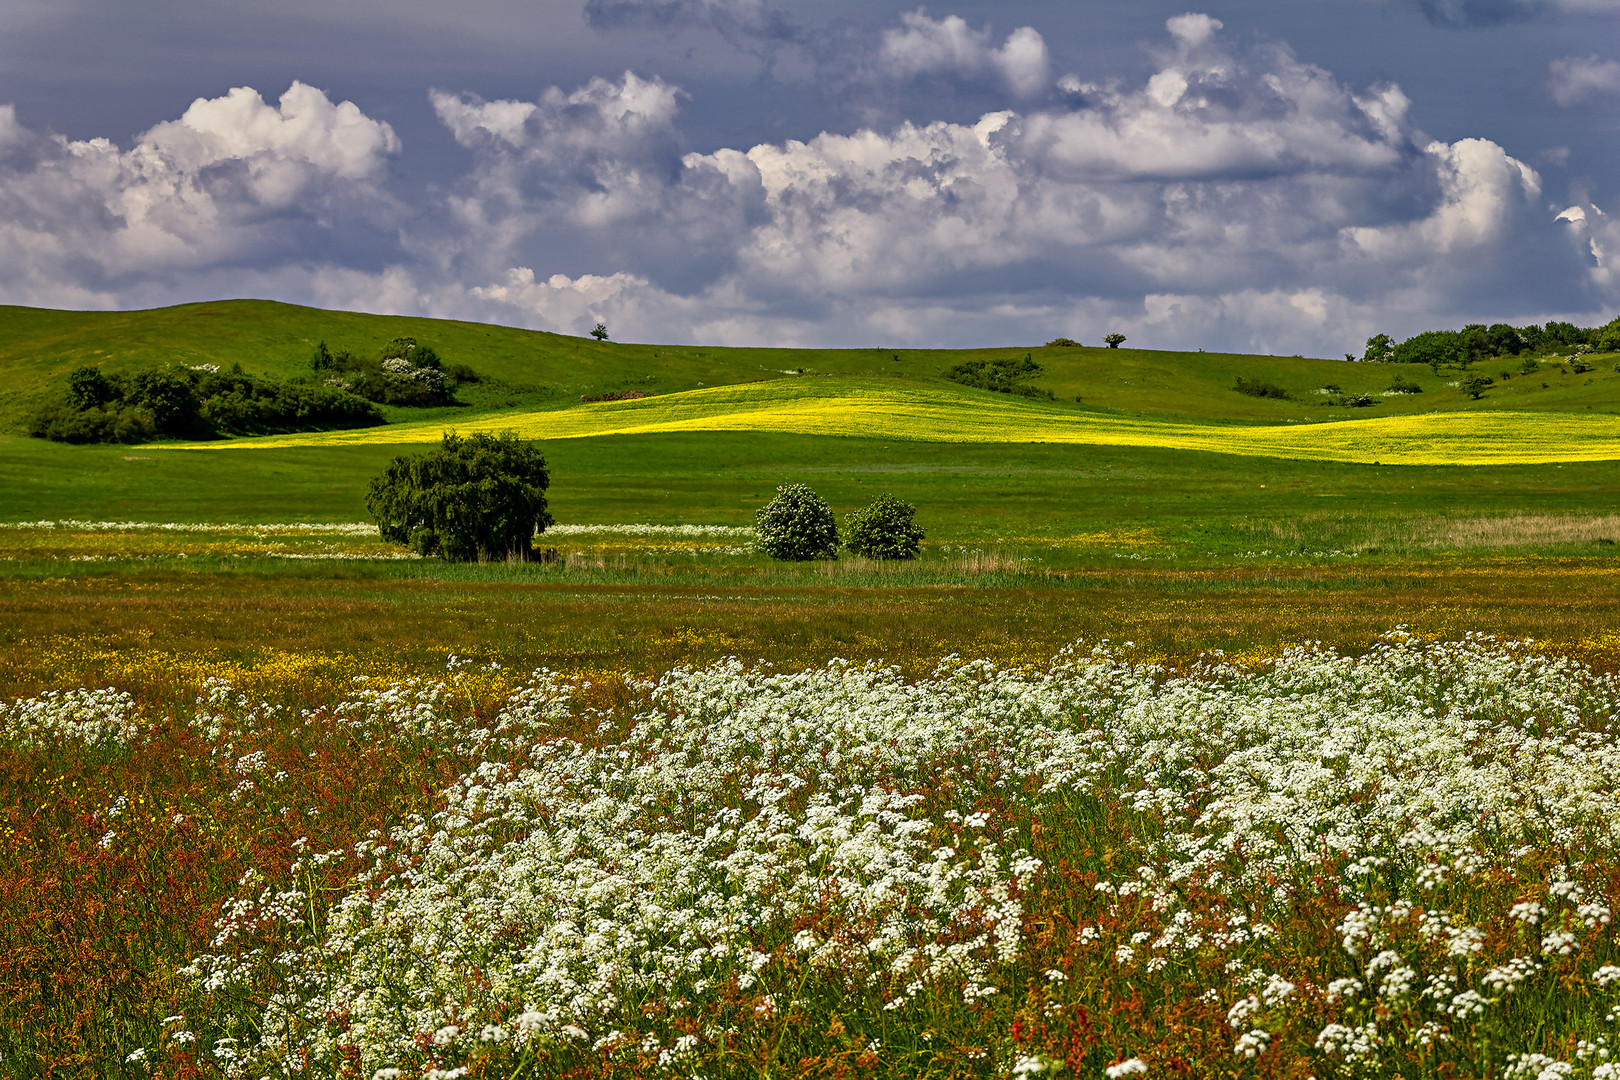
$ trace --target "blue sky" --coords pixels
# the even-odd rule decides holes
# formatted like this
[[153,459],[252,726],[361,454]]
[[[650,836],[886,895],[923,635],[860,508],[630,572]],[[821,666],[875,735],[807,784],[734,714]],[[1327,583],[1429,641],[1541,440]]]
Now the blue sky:
[[1140,345],[1342,356],[1369,336],[1481,321],[1605,323],[1620,311],[1620,0],[1267,0],[913,4],[750,0],[515,0],[314,2],[11,0],[0,13],[0,302],[62,307],[134,307],[234,296],[492,321],[581,334],[601,319],[619,340],[905,346],[1029,343],[1064,334],[1092,344],[1113,329]]

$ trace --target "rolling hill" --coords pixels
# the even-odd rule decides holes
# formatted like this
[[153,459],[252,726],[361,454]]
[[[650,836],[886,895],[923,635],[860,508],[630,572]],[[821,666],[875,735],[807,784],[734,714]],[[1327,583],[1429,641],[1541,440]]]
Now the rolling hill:
[[[115,373],[163,363],[239,365],[248,373],[283,380],[306,376],[316,343],[367,354],[394,337],[409,336],[431,345],[448,362],[468,364],[488,381],[462,389],[463,406],[436,410],[386,409],[391,420],[468,424],[494,413],[525,415],[581,407],[579,398],[632,390],[658,396],[749,383],[776,383],[786,408],[792,401],[813,400],[825,412],[829,395],[813,390],[807,399],[790,387],[816,376],[835,376],[887,390],[955,394],[959,388],[942,377],[953,366],[975,360],[1032,358],[1044,368],[1033,384],[1056,399],[1045,404],[1051,417],[1142,418],[1197,424],[1279,424],[1431,413],[1528,412],[1620,414],[1620,376],[1613,357],[1595,357],[1593,370],[1581,374],[1560,363],[1546,363],[1533,375],[1518,374],[1516,360],[1485,365],[1497,384],[1475,401],[1451,385],[1456,375],[1435,376],[1426,367],[1369,365],[1299,357],[1027,345],[956,350],[761,348],[629,344],[458,321],[328,311],[266,301],[234,300],[128,312],[74,312],[0,306],[0,367],[6,386],[0,394],[0,430],[19,431],[27,414],[56,393],[69,370],[90,363]],[[1289,399],[1251,397],[1233,389],[1238,377],[1278,385]],[[1329,388],[1373,397],[1369,408],[1333,407]],[[1396,373],[1423,392],[1388,394]]]

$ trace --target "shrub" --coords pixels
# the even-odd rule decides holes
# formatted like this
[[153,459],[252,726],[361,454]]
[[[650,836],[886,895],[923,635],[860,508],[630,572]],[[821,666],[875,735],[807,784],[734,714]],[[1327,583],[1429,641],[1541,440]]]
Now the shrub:
[[868,505],[846,516],[847,546],[852,552],[863,557],[886,560],[915,559],[925,532],[914,523],[915,507],[884,492]]
[[1423,392],[1421,386],[1415,382],[1407,379],[1397,372],[1388,389],[1392,392],[1403,394],[1417,394]]
[[1280,386],[1263,380],[1246,378],[1240,375],[1236,379],[1234,389],[1238,392],[1255,397],[1288,400],[1289,396],[1288,392]]
[[1081,347],[1081,342],[1064,336],[1060,336],[1046,343],[1047,347]]
[[775,559],[799,561],[835,557],[839,543],[836,521],[828,504],[807,486],[796,484],[780,485],[773,499],[755,513],[759,547],[764,553]]
[[534,534],[553,523],[544,494],[550,482],[546,462],[536,447],[507,431],[497,437],[483,432],[464,437],[448,432],[437,449],[421,454],[396,457],[384,473],[371,479],[366,504],[384,539],[408,545],[419,554],[453,561],[530,560]]
[[1493,385],[1493,379],[1479,372],[1474,372],[1465,376],[1459,383],[1460,389],[1472,399],[1478,399],[1485,389]]

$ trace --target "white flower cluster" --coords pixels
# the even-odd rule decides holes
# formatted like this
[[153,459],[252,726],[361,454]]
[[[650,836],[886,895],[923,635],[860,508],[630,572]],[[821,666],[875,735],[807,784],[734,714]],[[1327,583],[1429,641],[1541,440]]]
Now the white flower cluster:
[[147,726],[133,698],[128,693],[106,688],[47,691],[36,697],[0,702],[0,736],[11,742],[37,749],[50,749],[70,740],[95,748],[114,746],[127,747],[142,735]]
[[[1138,836],[1134,870],[1096,887],[1111,929],[1082,928],[1076,942],[1145,975],[1215,948],[1230,957],[1229,1017],[1239,1058],[1265,1055],[1305,998],[1290,980],[1258,966],[1296,904],[1330,904],[1354,976],[1327,988],[1351,1021],[1322,1029],[1316,1046],[1345,1060],[1375,1064],[1393,1037],[1378,1017],[1412,1016],[1406,1037],[1431,1046],[1558,963],[1590,962],[1597,986],[1612,981],[1609,911],[1564,868],[1551,873],[1533,906],[1487,914],[1524,929],[1527,950],[1567,933],[1570,946],[1494,968],[1478,962],[1483,920],[1446,907],[1456,890],[1538,848],[1612,847],[1620,838],[1620,753],[1611,728],[1620,712],[1620,681],[1484,638],[1424,647],[1397,633],[1360,658],[1303,645],[1254,670],[1214,660],[1177,673],[1121,660],[1106,647],[1062,653],[1047,672],[1030,674],[950,659],[930,678],[909,684],[894,670],[840,663],[793,675],[746,669],[734,660],[639,685],[647,703],[636,715],[573,716],[597,734],[580,740],[550,736],[548,727],[571,708],[562,682],[546,675],[463,746],[501,748],[445,792],[440,813],[375,836],[352,853],[368,866],[318,924],[297,887],[246,894],[227,916],[244,927],[284,918],[302,943],[271,957],[233,952],[229,925],[189,970],[208,987],[226,988],[272,968],[282,974],[259,1022],[261,1059],[288,1062],[352,1045],[366,1070],[420,1065],[419,1049],[453,1026],[452,1042],[617,1047],[681,1061],[726,1033],[705,1028],[679,1051],[640,1026],[639,1004],[655,995],[672,1019],[720,991],[755,996],[755,1013],[773,1016],[811,977],[877,995],[897,1010],[928,989],[980,999],[1002,992],[1022,951],[1023,889],[1041,889],[1041,866],[1006,833],[1007,814],[1062,813],[1104,796],[1156,824]],[[341,713],[356,725],[396,724],[429,738],[451,735],[455,722],[444,692],[424,683],[361,692]],[[323,1018],[348,1017],[338,1033]]]
[[603,535],[660,538],[724,538],[728,537],[753,538],[756,530],[751,526],[626,524],[610,525],[586,524],[564,524],[549,526],[544,535],[566,537]]
[[296,523],[262,524],[119,521],[99,521],[64,519],[17,522],[0,522],[0,529],[19,530],[62,530],[86,532],[112,532],[145,531],[189,533],[251,534],[257,536],[269,536],[286,534],[305,535],[376,535],[377,526],[372,523]]

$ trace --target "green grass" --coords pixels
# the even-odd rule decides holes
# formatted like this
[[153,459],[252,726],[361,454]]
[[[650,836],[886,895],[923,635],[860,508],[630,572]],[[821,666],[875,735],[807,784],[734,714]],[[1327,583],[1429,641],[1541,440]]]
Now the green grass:
[[[954,444],[737,432],[613,436],[552,441],[544,446],[552,469],[551,507],[559,523],[748,524],[779,483],[803,482],[820,492],[841,513],[863,505],[882,490],[914,503],[932,541],[1037,545],[1089,533],[1146,529],[1156,541],[1187,553],[1287,547],[1314,549],[1360,545],[1369,534],[1383,547],[1413,519],[1573,514],[1601,517],[1620,506],[1620,477],[1610,463],[1460,467],[1365,465],[1235,456],[1153,448],[1068,445]],[[177,453],[142,447],[72,447],[19,438],[0,438],[0,471],[14,480],[0,487],[0,521],[60,519],[226,522],[365,521],[365,481],[405,446],[372,445],[267,450],[255,453]],[[1276,528],[1295,530],[1280,541]]]
[[[1579,375],[1557,362],[1545,362],[1537,376],[1517,375],[1511,358],[1481,366],[1498,384],[1475,402],[1448,385],[1457,375],[1435,376],[1424,367],[1349,364],[1325,359],[1127,349],[1044,347],[1031,344],[956,350],[762,348],[619,343],[467,322],[322,310],[266,301],[234,300],[128,312],[75,312],[0,306],[0,370],[8,380],[0,401],[0,429],[16,430],[72,369],[88,363],[123,372],[159,363],[240,363],[249,373],[281,380],[305,375],[315,344],[370,354],[393,336],[411,336],[433,346],[447,362],[468,364],[494,381],[463,390],[464,408],[433,411],[391,410],[392,417],[462,417],[513,407],[578,405],[580,395],[635,389],[656,394],[822,373],[937,385],[950,367],[974,359],[1017,359],[1029,352],[1046,370],[1033,382],[1073,411],[1186,420],[1271,423],[1435,411],[1539,410],[1604,413],[1620,410],[1620,379],[1611,356],[1590,358],[1595,370]],[[1423,388],[1422,394],[1381,397],[1368,409],[1329,408],[1319,389],[1335,383],[1348,393],[1381,394],[1397,374]],[[1248,397],[1233,390],[1238,375],[1279,384],[1294,397],[1286,401]]]

